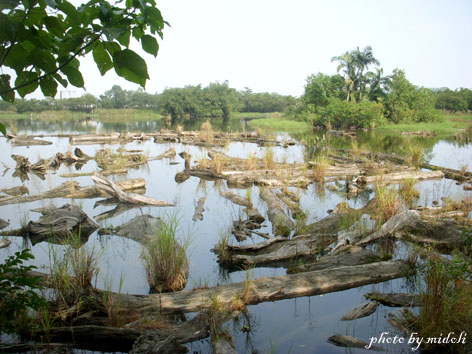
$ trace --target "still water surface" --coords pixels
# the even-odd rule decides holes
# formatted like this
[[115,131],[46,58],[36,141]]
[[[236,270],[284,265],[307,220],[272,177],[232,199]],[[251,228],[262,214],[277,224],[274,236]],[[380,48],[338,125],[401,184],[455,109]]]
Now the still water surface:
[[[397,333],[386,321],[388,313],[397,311],[381,306],[372,316],[348,322],[339,321],[343,315],[365,301],[363,294],[373,291],[398,292],[412,291],[411,283],[401,279],[330,294],[264,303],[249,307],[249,318],[241,316],[238,322],[229,322],[228,327],[239,353],[265,352],[288,353],[345,353],[346,349],[327,343],[328,337],[337,333],[351,335],[366,341],[384,331]],[[101,227],[118,226],[141,214],[148,214],[159,217],[176,214],[181,220],[182,236],[191,238],[189,251],[190,273],[186,288],[243,281],[246,275],[244,271],[228,273],[220,269],[211,250],[218,241],[220,233],[226,231],[243,213],[243,208],[219,196],[219,190],[228,188],[222,181],[204,181],[192,176],[182,184],[175,183],[175,174],[183,169],[183,161],[177,156],[173,161],[180,164],[170,164],[170,160],[150,161],[147,165],[129,171],[126,178],[145,178],[147,196],[176,203],[176,208],[145,207],[134,209],[116,217],[99,222]],[[94,248],[101,255],[96,287],[118,291],[122,280],[122,293],[147,294],[149,290],[140,256],[142,246],[126,238],[93,233],[84,247]],[[434,138],[406,138],[384,134],[367,133],[359,137],[357,142],[377,151],[402,152],[408,144],[422,144],[429,162],[442,166],[459,169],[464,166],[472,167],[472,145]],[[43,134],[119,131],[138,131],[151,132],[160,129],[160,122],[110,124],[89,121],[56,124],[48,122],[17,122],[18,133]],[[27,156],[33,162],[70,149],[69,139],[60,137],[44,137],[54,143],[48,146],[14,147],[5,138],[0,139],[1,162],[9,167],[0,179],[0,189],[21,185],[20,179],[13,176],[15,163],[10,156],[16,154]],[[346,199],[345,195],[327,191],[321,194],[314,184],[300,191],[301,206],[308,214],[308,223],[321,219],[340,202],[345,201],[352,207],[360,208],[373,196],[373,192],[356,198]],[[78,205],[92,218],[111,208],[103,206],[93,207],[97,199],[72,200],[68,199],[54,199],[16,205],[0,206],[0,217],[10,221],[10,229],[20,228],[22,222],[39,219],[39,214],[29,211],[52,203],[57,206],[72,202]],[[422,192],[417,205],[432,205],[433,200],[439,200],[443,197],[458,199],[470,193],[465,191],[453,181],[444,179],[417,183],[415,187]],[[295,139],[307,141],[307,146],[297,145],[286,148],[273,147],[274,154],[279,161],[302,162],[316,153],[316,142],[327,140],[321,132],[314,134],[293,135]],[[33,245],[27,240],[19,237],[9,237],[13,245],[0,251],[0,261],[23,247],[30,247],[35,255],[34,264],[41,268],[47,267],[52,249],[60,251],[61,246],[43,242]],[[172,147],[178,152],[187,151],[195,161],[206,156],[209,149],[178,144],[158,144],[148,141],[125,144],[128,150],[142,150],[148,157],[156,156]],[[31,173],[24,183],[32,194],[43,192],[68,180],[59,176],[63,173],[76,172],[75,168],[62,165],[57,171],[48,174],[44,181]],[[223,151],[230,156],[246,158],[252,153],[262,157],[266,148],[249,143],[232,143]],[[258,187],[248,189],[232,189],[243,197],[249,193],[255,206],[265,216],[267,206],[260,201]],[[284,268],[255,268],[253,278],[286,274]],[[203,221],[192,222],[192,216],[199,197],[206,197],[204,217]],[[204,353],[210,351],[207,340],[189,344],[191,352]],[[349,148],[352,143],[349,139],[330,138],[330,146],[337,148]],[[84,145],[79,147],[87,154],[92,156],[105,145]],[[98,171],[95,161],[89,161],[79,172]],[[388,352],[412,352],[407,346],[391,345]],[[94,184],[89,176],[75,178],[81,186]],[[267,222],[261,232],[271,232],[271,224]],[[239,329],[248,324],[252,331],[245,333]],[[289,139],[288,134],[277,134],[279,140]],[[263,241],[257,235],[250,242]],[[116,150],[120,145],[105,146]],[[346,352],[363,352],[356,348]],[[399,249],[406,250],[398,244]]]

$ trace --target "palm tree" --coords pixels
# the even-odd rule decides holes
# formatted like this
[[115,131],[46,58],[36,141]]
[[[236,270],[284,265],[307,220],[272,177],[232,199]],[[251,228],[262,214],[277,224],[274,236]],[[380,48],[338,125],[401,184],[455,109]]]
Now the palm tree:
[[362,98],[362,94],[368,81],[363,72],[372,64],[380,65],[379,61],[373,56],[372,50],[372,46],[367,46],[361,51],[358,46],[357,49],[332,58],[331,61],[338,61],[339,63],[337,69],[338,73],[343,68],[345,74],[347,93],[347,100],[354,100],[356,91],[359,91],[358,98],[359,102]]
[[351,93],[354,87],[353,83],[355,82],[356,67],[355,63],[354,58],[351,52],[346,51],[343,55],[337,56],[331,58],[331,62],[338,61],[339,63],[337,69],[338,73],[342,68],[346,77],[345,79],[347,92],[347,101],[349,101],[351,97]]
[[359,90],[359,102],[362,98],[362,94],[368,81],[364,74],[364,70],[366,70],[371,64],[380,65],[380,63],[373,55],[371,46],[367,46],[360,52],[359,46],[352,54],[353,58],[357,68],[356,77]]
[[375,67],[375,73],[370,71],[366,73],[366,77],[368,81],[370,86],[369,95],[369,99],[372,101],[377,101],[381,98],[385,98],[387,89],[391,83],[391,76],[383,76],[383,68]]

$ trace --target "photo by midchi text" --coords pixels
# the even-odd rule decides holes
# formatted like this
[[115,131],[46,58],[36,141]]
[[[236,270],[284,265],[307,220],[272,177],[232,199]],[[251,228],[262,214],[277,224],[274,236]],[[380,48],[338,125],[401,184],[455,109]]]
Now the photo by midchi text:
[[445,336],[441,335],[437,337],[422,337],[418,336],[418,333],[413,332],[408,338],[402,337],[397,335],[393,336],[388,332],[383,332],[377,337],[371,337],[369,344],[364,347],[369,350],[373,345],[380,344],[402,344],[407,343],[412,345],[412,350],[416,350],[423,344],[466,344],[466,332],[462,331],[464,332],[459,333],[451,332]]

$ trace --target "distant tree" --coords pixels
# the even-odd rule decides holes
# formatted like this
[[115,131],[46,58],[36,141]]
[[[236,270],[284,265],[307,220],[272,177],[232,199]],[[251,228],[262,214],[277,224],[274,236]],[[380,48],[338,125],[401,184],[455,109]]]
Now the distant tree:
[[391,78],[391,82],[388,89],[389,93],[384,101],[387,119],[395,123],[402,121],[433,121],[441,119],[438,112],[434,107],[435,98],[431,90],[421,88],[417,88],[407,80],[404,70],[395,69]]
[[343,77],[340,75],[333,75],[331,76],[321,73],[310,75],[306,80],[305,91],[302,99],[305,104],[312,104],[316,106],[326,106],[328,103],[330,98],[335,98],[343,100],[346,100],[346,93],[344,90],[345,83]]
[[468,111],[468,103],[463,94],[459,91],[453,91],[449,89],[441,90],[436,93],[436,97],[435,108],[452,112],[463,111]]

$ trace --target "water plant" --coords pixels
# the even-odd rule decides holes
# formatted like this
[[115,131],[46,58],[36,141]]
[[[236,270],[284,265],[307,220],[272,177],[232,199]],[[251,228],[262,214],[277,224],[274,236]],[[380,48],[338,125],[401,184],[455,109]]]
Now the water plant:
[[271,147],[267,147],[263,156],[263,160],[264,168],[266,169],[270,169],[274,168],[275,164],[274,157],[274,152],[272,148]]
[[420,192],[414,187],[415,185],[415,180],[413,179],[407,179],[401,183],[398,190],[399,194],[408,206],[411,206],[413,202],[414,201],[420,197]]
[[141,253],[149,284],[152,291],[163,292],[182,290],[186,286],[189,265],[186,253],[190,242],[189,238],[178,237],[183,233],[180,227],[180,218],[175,214],[173,215],[166,215],[161,221],[160,225],[155,231],[154,235],[148,239]]
[[395,190],[384,185],[377,183],[375,185],[375,200],[374,207],[373,218],[377,220],[377,224],[379,227],[385,222],[393,216],[400,212],[401,208],[401,203],[398,195]]

